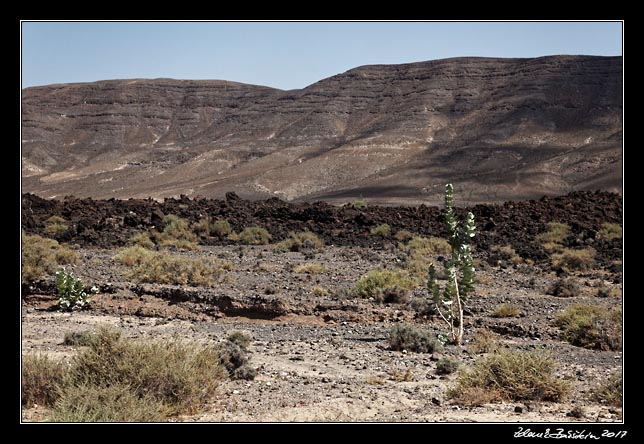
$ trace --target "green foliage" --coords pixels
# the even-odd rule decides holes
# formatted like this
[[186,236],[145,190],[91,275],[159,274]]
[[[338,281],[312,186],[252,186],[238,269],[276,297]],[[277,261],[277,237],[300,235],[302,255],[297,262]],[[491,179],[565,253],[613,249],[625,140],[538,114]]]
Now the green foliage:
[[351,206],[355,209],[360,209],[358,210],[366,209],[368,205],[367,204],[366,200],[362,198],[361,198],[352,202]]
[[83,385],[67,387],[56,402],[51,415],[47,420],[54,422],[82,423],[87,422],[135,422],[139,423],[146,422],[159,422],[164,420],[168,414],[168,410],[165,405],[147,394],[140,395],[131,390],[130,386],[119,384],[113,384],[105,387],[83,384]]
[[118,261],[125,265],[130,266],[140,265],[143,262],[148,259],[156,253],[147,249],[139,245],[135,245],[133,246],[127,247],[120,250],[119,252],[114,258]]
[[415,282],[405,270],[392,270],[375,269],[360,277],[351,290],[351,294],[355,297],[364,298],[373,298],[378,302],[406,302],[409,298],[408,292],[415,287]]
[[272,237],[266,229],[258,226],[254,226],[250,227],[246,227],[239,235],[239,241],[246,245],[264,245],[269,243]]
[[497,318],[518,317],[521,312],[519,307],[515,304],[509,304],[505,303],[498,306],[492,311],[491,316]]
[[[119,332],[102,327],[97,333],[96,340],[92,341],[86,349],[74,357],[65,379],[65,392],[71,387],[106,387],[117,386],[128,387],[131,392],[138,397],[153,400],[166,406],[168,414],[184,412],[191,413],[214,393],[216,387],[225,374],[220,362],[220,354],[217,347],[210,347],[189,343],[183,343],[176,340],[159,342],[153,341],[139,342],[121,337]],[[95,408],[102,408],[94,402]]]
[[290,232],[288,238],[274,245],[273,250],[277,252],[285,252],[290,251],[294,252],[307,251],[316,251],[323,250],[325,245],[323,241],[314,233],[309,231],[304,231],[300,232]]
[[612,223],[602,223],[602,228],[599,230],[598,235],[600,238],[608,240],[622,238],[622,227],[620,224]]
[[449,236],[448,240],[451,248],[451,259],[443,263],[447,282],[442,291],[438,283],[438,273],[433,264],[430,265],[427,286],[440,316],[448,325],[450,329],[450,340],[461,346],[464,331],[463,322],[463,304],[467,299],[468,295],[474,291],[475,272],[469,241],[475,234],[474,216],[471,212],[467,213],[463,227],[461,227],[453,208],[453,188],[451,184],[447,184],[445,194],[445,223]]
[[541,350],[535,351],[513,351],[503,350],[477,359],[472,370],[460,374],[455,387],[448,391],[448,396],[454,399],[457,403],[471,405],[469,398],[473,393],[479,395],[481,390],[488,392],[488,402],[492,400],[519,401],[533,400],[558,402],[569,392],[569,383],[555,378],[556,360],[549,354]]
[[459,361],[453,358],[445,357],[440,359],[437,363],[436,373],[440,375],[445,375],[453,373],[458,369],[460,365]]
[[22,232],[22,282],[27,283],[31,282],[41,277],[47,273],[53,273],[58,265],[74,264],[77,260],[77,256],[75,252],[61,245],[55,240],[46,238],[36,235],[28,235]]
[[622,314],[621,309],[611,310],[598,306],[583,304],[574,304],[567,307],[555,320],[555,325],[562,329],[564,339],[571,344],[585,348],[601,350],[622,350]]
[[227,220],[218,220],[210,225],[210,235],[220,238],[225,238],[233,232],[232,228],[230,224]]
[[420,255],[425,256],[449,254],[452,251],[449,242],[444,239],[436,237],[430,237],[414,236],[405,244],[399,244],[397,248],[409,255]]
[[[63,270],[56,272],[56,286],[59,299],[58,306],[61,311],[69,311],[84,309],[90,302],[89,295],[85,292],[83,283],[80,279],[76,279],[71,272],[66,272],[63,268]],[[98,289],[96,287],[92,287],[91,292],[98,293]]]
[[130,237],[129,242],[131,245],[149,249],[153,248],[155,246],[154,242],[150,239],[150,234],[145,232],[139,232]]
[[184,250],[188,251],[197,249],[196,240],[197,242],[197,236],[190,230],[188,221],[171,214],[165,216],[163,220],[164,228],[162,233],[157,233],[156,236],[159,245],[164,246],[173,247],[180,250]]
[[544,244],[551,243],[559,244],[563,243],[565,239],[569,236],[570,232],[570,226],[564,223],[556,222],[550,222],[546,224],[547,229],[548,230],[536,236],[536,240]]
[[608,377],[608,378],[604,380],[596,387],[591,390],[591,400],[604,404],[618,407],[622,405],[623,399],[623,380],[621,372],[615,372]]
[[552,266],[556,268],[562,267],[564,270],[571,271],[584,271],[592,268],[595,264],[594,257],[596,253],[594,249],[589,247],[589,248],[575,250],[567,249],[562,249],[561,252],[552,254]]
[[64,375],[65,368],[61,362],[54,361],[45,355],[25,355],[22,360],[22,405],[29,406],[33,406],[34,404],[51,406],[58,397],[58,387],[62,382]]
[[375,227],[370,230],[370,234],[373,236],[379,236],[385,238],[390,236],[391,232],[391,228],[388,224],[384,223],[386,224],[382,224]]
[[440,342],[431,332],[409,325],[401,324],[393,327],[390,331],[388,340],[391,349],[397,351],[406,350],[421,353],[431,353],[442,350],[442,346]]
[[44,231],[47,235],[56,236],[63,233],[68,230],[68,226],[65,219],[59,216],[52,216],[47,219]]

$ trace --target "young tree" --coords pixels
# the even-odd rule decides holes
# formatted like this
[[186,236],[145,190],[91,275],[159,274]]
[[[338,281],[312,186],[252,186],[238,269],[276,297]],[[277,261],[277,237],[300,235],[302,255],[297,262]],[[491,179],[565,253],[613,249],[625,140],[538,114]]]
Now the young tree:
[[455,214],[453,207],[453,188],[452,184],[447,184],[445,192],[445,221],[449,236],[448,240],[452,250],[451,258],[444,263],[444,268],[447,281],[442,291],[438,283],[438,275],[434,263],[430,265],[427,285],[440,317],[448,324],[450,330],[449,339],[459,346],[462,344],[463,332],[463,305],[469,294],[473,292],[475,272],[471,253],[470,240],[475,234],[474,215],[468,211],[463,227],[460,223]]

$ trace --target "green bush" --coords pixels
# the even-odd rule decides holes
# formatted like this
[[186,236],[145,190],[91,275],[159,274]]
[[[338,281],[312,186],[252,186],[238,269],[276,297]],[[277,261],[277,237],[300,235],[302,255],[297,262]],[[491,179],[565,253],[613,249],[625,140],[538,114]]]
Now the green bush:
[[366,200],[362,198],[359,199],[354,201],[351,203],[352,208],[362,210],[362,209],[366,209],[368,205],[367,204]]
[[555,320],[555,325],[562,329],[564,339],[571,344],[585,348],[601,350],[622,350],[622,314],[621,309],[609,310],[603,307],[584,304],[574,304],[567,307]]
[[[56,272],[56,284],[57,292],[59,297],[58,306],[60,310],[67,311],[79,310],[84,308],[90,303],[89,295],[85,292],[83,283],[80,279],[76,279],[71,272],[66,272],[63,268],[63,270]],[[98,290],[96,287],[92,287],[91,291],[98,294]]]
[[22,405],[31,406],[35,404],[49,406],[53,405],[58,396],[58,388],[61,384],[64,376],[65,368],[61,362],[54,361],[45,355],[25,355],[22,360]]
[[59,216],[52,216],[46,220],[46,225],[44,231],[47,235],[56,236],[63,233],[68,230],[68,226],[65,219]]
[[355,297],[364,298],[373,298],[378,302],[407,302],[409,299],[409,291],[416,287],[416,283],[405,270],[392,270],[374,269],[360,277],[351,290],[351,294]]
[[371,229],[370,233],[372,236],[389,237],[391,233],[391,227],[387,224],[381,224]]
[[135,245],[121,249],[117,255],[113,258],[125,265],[130,266],[140,265],[143,261],[147,260],[155,254],[153,251],[151,251],[140,245]]
[[409,255],[417,255],[428,256],[450,254],[451,252],[451,248],[449,242],[444,239],[436,237],[429,237],[415,236],[406,243],[408,244],[399,244],[397,248]]
[[553,357],[541,350],[537,351],[512,351],[504,350],[476,360],[471,371],[462,372],[459,376],[456,386],[448,391],[448,397],[454,399],[456,403],[471,405],[470,396],[480,390],[488,392],[488,400],[523,401],[529,400],[558,402],[569,392],[569,383],[556,379],[554,374],[556,363]]
[[166,406],[168,414],[185,412],[191,413],[213,394],[220,380],[226,375],[220,361],[220,353],[217,348],[179,342],[178,340],[141,342],[122,338],[119,332],[102,327],[97,333],[96,340],[91,342],[87,349],[74,357],[65,379],[65,391],[70,387],[81,387],[85,386],[102,387],[121,386],[126,387],[139,398],[148,398]]
[[264,245],[269,243],[272,237],[265,228],[257,226],[250,227],[246,227],[239,235],[239,241],[246,245]]
[[552,265],[555,269],[560,267],[568,271],[583,271],[591,269],[595,263],[594,258],[596,251],[591,247],[577,250],[566,249],[562,249],[561,252],[552,254]]
[[168,410],[166,406],[147,394],[136,394],[128,385],[114,384],[105,387],[84,384],[79,386],[68,386],[56,402],[48,421],[55,422],[82,423],[87,422],[105,422],[109,423],[116,422],[161,422],[168,416]]
[[570,232],[570,226],[564,223],[556,222],[550,222],[546,224],[547,229],[548,230],[536,236],[537,241],[541,242],[543,244],[552,243],[559,244],[563,243],[565,239],[569,236]]
[[597,386],[591,390],[590,396],[593,401],[618,407],[622,405],[623,399],[623,380],[621,372],[615,372]]
[[230,268],[230,263],[223,261],[198,258],[191,259],[178,254],[169,254],[165,252],[150,252],[151,254],[145,253],[134,262],[130,274],[130,278],[138,282],[145,283],[172,284],[177,285],[208,286],[212,285],[212,275],[218,277],[226,270]]
[[519,316],[521,312],[519,307],[515,304],[509,304],[505,303],[507,304],[502,304],[498,306],[492,311],[491,316],[496,318],[500,318],[515,317]]
[[227,220],[216,220],[210,227],[210,235],[220,238],[224,238],[231,234],[233,230],[230,224]]
[[22,232],[22,282],[27,283],[31,282],[41,277],[47,273],[53,273],[58,265],[74,264],[77,260],[77,256],[75,252],[61,245],[55,240],[46,238],[36,235],[28,235]]
[[390,331],[388,340],[391,350],[399,351],[404,350],[422,353],[432,353],[442,349],[442,345],[438,340],[431,332],[409,325],[395,325]]
[[145,232],[139,232],[130,237],[129,242],[131,245],[149,249],[153,248],[155,246],[154,242],[150,239],[150,234]]
[[612,223],[604,223],[598,233],[600,238],[610,240],[618,238],[622,238],[622,227],[620,224]]
[[194,232],[190,231],[188,221],[171,214],[165,216],[163,220],[164,228],[162,233],[157,233],[156,235],[159,245],[164,246],[173,247],[180,250],[195,250],[198,248],[196,244],[197,238]]

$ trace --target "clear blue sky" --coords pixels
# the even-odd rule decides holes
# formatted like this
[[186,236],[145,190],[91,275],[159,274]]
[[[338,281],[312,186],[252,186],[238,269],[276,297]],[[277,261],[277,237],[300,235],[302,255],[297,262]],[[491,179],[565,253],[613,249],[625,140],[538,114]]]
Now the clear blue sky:
[[215,22],[22,22],[22,86],[131,78],[222,79],[289,89],[301,88],[322,79],[361,65],[405,63],[460,56],[529,57],[558,54],[622,55],[622,22],[380,22],[252,22],[233,23]]

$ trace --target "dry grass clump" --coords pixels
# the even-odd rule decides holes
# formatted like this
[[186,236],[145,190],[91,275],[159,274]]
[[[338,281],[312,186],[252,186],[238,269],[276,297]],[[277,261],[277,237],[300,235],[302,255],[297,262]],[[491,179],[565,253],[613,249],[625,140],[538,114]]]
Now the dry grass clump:
[[378,302],[408,302],[410,299],[410,290],[416,287],[416,281],[404,270],[393,270],[376,269],[370,271],[359,278],[351,290],[351,294],[355,297],[364,298],[372,298]]
[[523,261],[522,259],[511,246],[507,245],[502,246],[498,245],[491,246],[491,252],[496,253],[497,261],[500,262],[505,262],[510,263],[514,265],[520,265]]
[[574,250],[564,248],[560,252],[552,254],[552,265],[555,269],[560,267],[567,271],[585,271],[590,269],[594,266],[595,262],[594,258],[597,252],[594,249],[589,247],[589,248]]
[[22,405],[31,406],[35,404],[49,406],[53,405],[58,396],[58,389],[63,379],[65,372],[65,366],[60,362],[55,361],[44,355],[25,355],[22,361]]
[[562,329],[564,339],[571,344],[585,348],[600,350],[622,350],[622,314],[621,309],[610,310],[603,307],[585,304],[574,304],[567,307],[554,321],[555,325]]
[[478,328],[473,331],[473,335],[468,345],[468,351],[475,354],[491,353],[496,351],[499,349],[498,336],[484,328]]
[[604,223],[601,228],[598,232],[598,236],[603,239],[610,240],[620,238],[622,238],[622,227],[620,224],[612,223]]
[[145,232],[140,232],[133,235],[129,238],[129,243],[133,246],[139,246],[143,248],[150,249],[154,247],[155,245],[151,238],[149,233]]
[[36,235],[28,235],[22,232],[22,282],[27,283],[39,278],[46,274],[55,272],[56,268],[61,265],[72,264],[77,262],[77,254],[68,248],[60,244],[55,240],[46,238]]
[[[569,391],[569,383],[556,379],[554,375],[556,364],[555,359],[547,353],[540,351],[511,351],[505,350],[477,359],[471,371],[465,371],[460,374],[455,387],[449,390],[448,396],[458,403],[469,405],[473,404],[472,398],[474,394],[477,402],[492,402],[500,400],[513,401],[535,400],[559,402]],[[481,391],[486,391],[487,395],[482,396]]]
[[228,239],[234,241],[238,241],[245,245],[265,245],[269,243],[272,238],[270,234],[265,228],[257,226],[245,227],[239,234],[232,232],[228,237]]
[[325,265],[317,263],[306,263],[294,267],[293,270],[296,273],[304,273],[308,274],[315,275],[326,272],[327,268]]
[[195,233],[190,230],[188,221],[177,216],[171,214],[165,216],[163,220],[164,228],[162,233],[157,233],[156,236],[157,241],[160,246],[171,247],[180,250],[189,251],[196,250],[198,247],[196,243],[197,237]]
[[390,236],[391,232],[391,227],[387,224],[380,224],[370,230],[370,234],[373,236],[379,236],[385,238]]
[[56,236],[63,233],[68,230],[69,226],[67,225],[67,221],[63,218],[59,216],[54,215],[49,218],[45,221],[45,226],[44,231],[47,235],[52,236]]
[[492,311],[491,316],[497,318],[518,317],[521,313],[520,307],[515,304],[511,304],[505,303],[498,306]]
[[598,386],[591,390],[591,400],[604,404],[618,407],[622,405],[623,399],[623,380],[621,372],[615,372],[602,382]]
[[537,241],[543,244],[559,244],[563,243],[570,233],[570,226],[564,223],[556,222],[548,222],[547,225],[547,231],[541,233],[536,236]]
[[324,249],[325,245],[323,241],[314,233],[309,231],[304,231],[300,232],[290,232],[288,238],[276,244],[272,247],[273,251],[284,253],[290,251],[294,252],[307,251],[320,251]]

